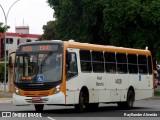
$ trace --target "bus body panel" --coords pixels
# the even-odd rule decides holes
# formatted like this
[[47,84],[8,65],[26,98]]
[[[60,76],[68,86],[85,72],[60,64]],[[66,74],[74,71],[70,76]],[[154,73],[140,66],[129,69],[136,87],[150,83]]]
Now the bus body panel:
[[129,75],[129,86],[133,86],[135,90],[135,100],[138,100],[148,98],[153,97],[153,90],[154,92],[153,85],[152,77],[154,76],[151,75],[141,75],[135,74],[137,75]]
[[[23,105],[38,104],[65,104],[65,96],[63,92],[59,92],[59,93],[52,95],[48,96],[34,97],[29,97],[18,95],[14,93],[13,95],[13,99],[12,100],[14,105]],[[41,100],[42,101],[33,102],[35,101],[31,100],[35,98],[40,98]]]
[[135,92],[135,100],[139,100],[153,97],[154,95],[154,90],[152,89],[136,89]]

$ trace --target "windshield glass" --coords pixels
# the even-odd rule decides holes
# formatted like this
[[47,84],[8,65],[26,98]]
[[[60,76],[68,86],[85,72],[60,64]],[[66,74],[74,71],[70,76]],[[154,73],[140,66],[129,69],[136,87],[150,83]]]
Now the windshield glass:
[[18,83],[37,83],[52,82],[56,82],[61,80],[62,78],[62,53],[54,52],[46,52],[44,53],[19,53],[16,55],[15,72],[15,82]]

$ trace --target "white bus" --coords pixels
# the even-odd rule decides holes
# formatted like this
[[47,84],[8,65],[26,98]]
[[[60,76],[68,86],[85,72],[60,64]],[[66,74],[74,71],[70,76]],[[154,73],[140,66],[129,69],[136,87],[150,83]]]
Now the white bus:
[[135,100],[138,100],[153,97],[153,74],[152,59],[151,52],[147,50],[133,49],[120,47],[99,45],[84,43],[80,43],[72,41],[63,41],[54,40],[50,41],[40,41],[20,44],[17,49],[15,58],[13,84],[13,105],[34,105],[36,110],[39,111],[43,110],[44,105],[74,105],[78,111],[82,112],[86,109],[90,109],[97,108],[100,103],[117,103],[119,107],[131,109]]

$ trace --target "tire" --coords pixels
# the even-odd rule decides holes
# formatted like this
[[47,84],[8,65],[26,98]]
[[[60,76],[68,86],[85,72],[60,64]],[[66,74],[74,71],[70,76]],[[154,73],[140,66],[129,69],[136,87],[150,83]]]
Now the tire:
[[85,95],[83,91],[81,91],[79,97],[79,103],[75,105],[75,109],[79,112],[84,112],[85,108],[85,98],[86,100]]
[[42,104],[37,104],[35,105],[35,109],[38,113],[39,112],[43,111],[44,105]]
[[121,109],[125,109],[129,110],[129,109],[133,108],[134,100],[135,96],[133,90],[129,90],[127,94],[127,98],[126,102],[119,102],[117,103],[119,108]]
[[125,108],[127,109],[131,109],[133,107],[134,101],[135,96],[134,95],[133,90],[129,90],[127,94],[127,101],[125,103]]

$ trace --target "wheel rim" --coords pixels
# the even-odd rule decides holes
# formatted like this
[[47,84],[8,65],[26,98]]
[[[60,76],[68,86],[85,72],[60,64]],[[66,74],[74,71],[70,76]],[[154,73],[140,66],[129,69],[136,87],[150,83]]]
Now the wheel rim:
[[80,111],[82,112],[84,109],[84,98],[82,93],[82,96],[80,98]]

